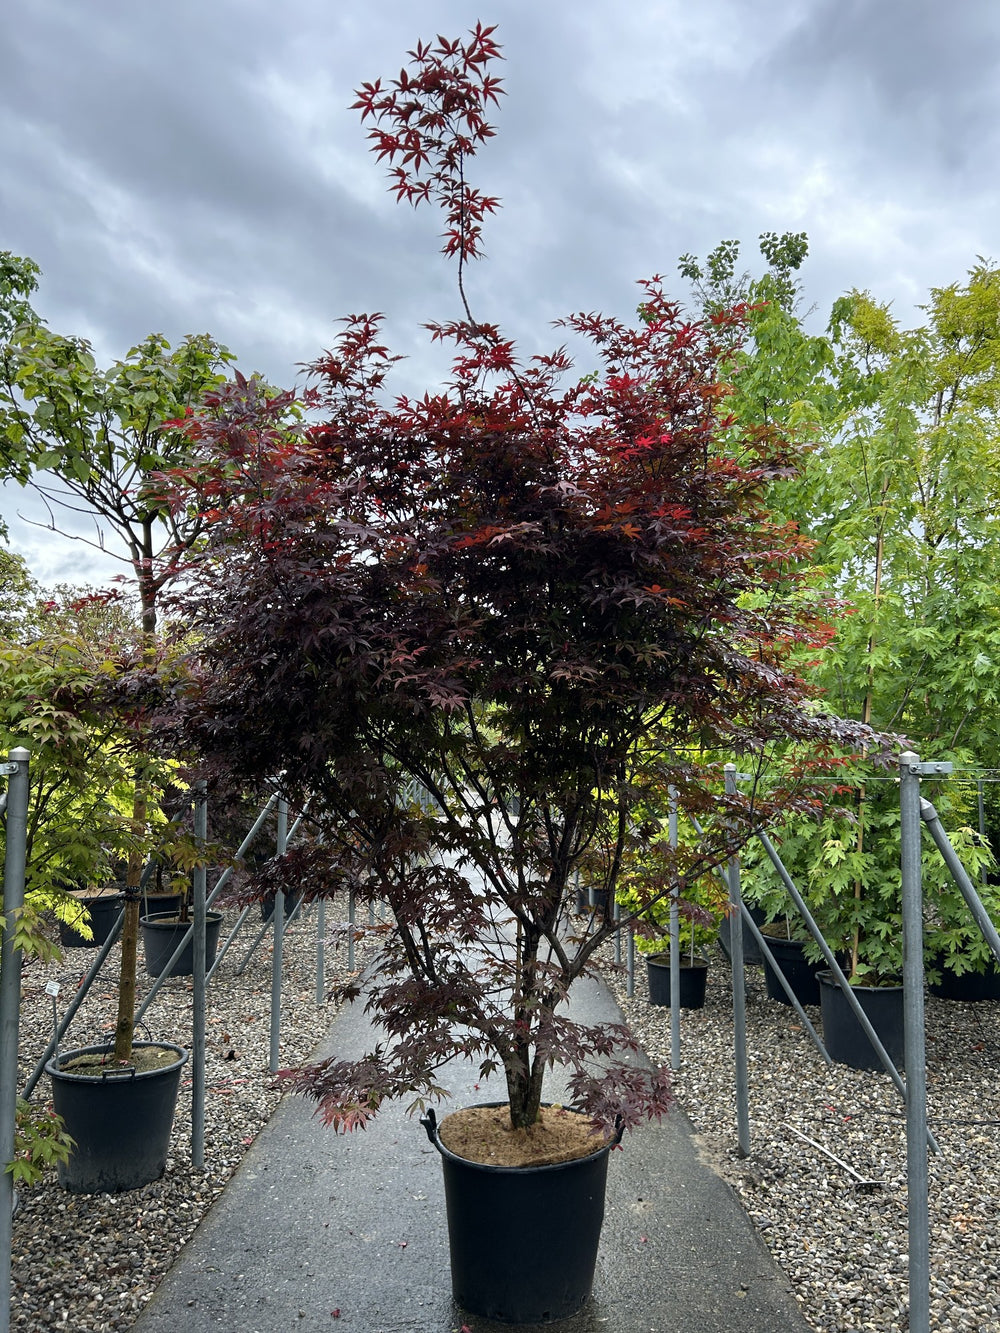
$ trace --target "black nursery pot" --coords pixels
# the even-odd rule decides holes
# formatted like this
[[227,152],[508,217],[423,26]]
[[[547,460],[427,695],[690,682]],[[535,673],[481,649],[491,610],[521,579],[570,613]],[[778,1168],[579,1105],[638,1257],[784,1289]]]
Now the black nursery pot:
[[[175,913],[153,914],[140,919],[140,928],[142,934],[147,973],[152,976],[158,976],[166,969],[177,946],[192,924],[179,922]],[[208,911],[206,915],[206,968],[211,967],[216,955],[223,917],[222,912]],[[169,976],[193,975],[193,937],[188,942],[170,971]]]
[[[284,917],[286,921],[294,912],[301,900],[302,894],[301,889],[291,893],[284,894]],[[260,901],[260,914],[262,920],[269,921],[273,918],[276,899],[274,895]]]
[[137,1189],[160,1178],[165,1168],[181,1072],[188,1057],[186,1050],[167,1042],[135,1043],[135,1050],[154,1045],[172,1051],[176,1057],[170,1064],[152,1071],[119,1073],[109,1069],[104,1075],[83,1074],[64,1069],[60,1066],[82,1054],[112,1054],[113,1046],[97,1046],[66,1052],[47,1061],[45,1068],[52,1082],[53,1106],[76,1144],[67,1163],[58,1165],[59,1184],[72,1193],[111,1193]]
[[75,900],[80,903],[81,912],[84,907],[90,912],[90,924],[93,934],[93,939],[85,939],[72,923],[60,921],[59,926],[60,943],[65,947],[79,948],[81,947],[92,948],[101,946],[106,942],[120,914],[124,900],[120,891],[114,890],[95,894],[80,896]]
[[608,1156],[621,1134],[586,1157],[549,1166],[527,1167],[493,1167],[458,1157],[440,1142],[435,1114],[431,1109],[421,1122],[442,1159],[449,1234],[453,1296],[460,1307],[473,1314],[511,1324],[546,1323],[566,1318],[579,1311],[590,1297],[604,1212]]
[[[748,925],[741,917],[742,925],[743,959],[745,966],[762,964],[763,958],[759,946]],[[719,930],[719,943],[727,958],[732,961],[731,940],[734,917],[727,915],[722,920]],[[764,910],[756,906],[751,906],[750,913],[758,928],[764,924],[766,917]]]
[[[818,975],[825,965],[822,961],[814,963],[805,958],[803,942],[798,940],[784,940],[765,936],[766,942],[778,966],[801,1004],[815,1005],[820,1003],[820,990]],[[764,963],[766,991],[769,997],[783,1004],[790,1005],[790,1001],[770,963],[765,958]]]
[[[693,962],[682,957],[679,972],[679,1003],[681,1008],[696,1009],[704,1007],[707,987],[708,961],[697,956]],[[647,956],[647,969],[650,1003],[659,1006],[669,1006],[671,1002],[671,972],[669,954]]]
[[938,983],[928,984],[928,992],[935,997],[950,1000],[972,1002],[1000,999],[1000,968],[994,963],[990,964],[985,971],[979,972],[968,971],[958,975],[946,967],[943,957],[939,955],[932,960],[932,965],[940,971],[941,978]]
[[[576,891],[576,909],[577,915],[591,910],[590,903],[590,897],[591,891],[579,886]],[[607,911],[608,901],[608,889],[593,889],[593,910],[602,914]]]
[[179,891],[164,891],[166,892],[143,893],[141,897],[142,915],[148,917],[160,915],[179,914],[184,900],[184,894]]
[[[881,1071],[883,1066],[868,1037],[831,972],[824,971],[819,974],[824,1045],[832,1060],[856,1069]],[[853,986],[852,990],[895,1067],[901,1070],[904,1060],[904,994],[902,986],[873,987]]]

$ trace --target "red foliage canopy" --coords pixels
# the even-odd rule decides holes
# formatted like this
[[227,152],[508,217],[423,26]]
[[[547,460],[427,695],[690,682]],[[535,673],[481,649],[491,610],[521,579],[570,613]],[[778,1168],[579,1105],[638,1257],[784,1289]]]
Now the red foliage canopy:
[[[579,938],[567,934],[562,902],[574,871],[611,890],[631,856],[649,867],[646,902],[716,865],[775,809],[816,799],[806,786],[724,801],[705,764],[735,758],[759,774],[771,752],[802,740],[815,755],[861,742],[861,730],[820,715],[788,666],[791,653],[825,633],[798,582],[803,547],[795,530],[770,519],[768,491],[795,467],[794,451],[775,430],[742,431],[725,415],[727,358],[744,317],[738,308],[705,324],[689,321],[655,278],[645,284],[635,325],[581,312],[564,323],[593,347],[595,371],[578,379],[563,350],[524,360],[496,328],[469,320],[431,330],[455,348],[450,382],[420,398],[385,402],[382,386],[393,361],[376,316],[349,316],[336,346],[315,363],[303,421],[254,381],[231,384],[190,427],[192,466],[173,479],[180,504],[196,504],[210,521],[207,545],[185,563],[179,601],[200,642],[178,710],[205,753],[238,777],[257,781],[282,769],[291,792],[310,798],[331,850],[330,879],[389,902],[396,921],[370,1001],[393,1040],[364,1063],[322,1066],[299,1079],[337,1125],[362,1123],[386,1094],[433,1091],[433,1069],[458,1052],[505,1071],[515,1125],[533,1122],[546,1061],[570,1062],[580,1101],[604,1120],[664,1109],[666,1085],[613,1062],[594,1076],[589,1061],[629,1042],[627,1033],[572,1028],[555,1010],[613,924],[607,920]],[[477,27],[467,44],[442,40],[412,52],[417,72],[363,86],[358,102],[378,155],[390,159],[398,198],[437,201],[447,216],[446,250],[463,260],[479,253],[480,221],[496,204],[466,184],[465,161],[491,133],[482,109],[497,98],[493,29]],[[692,810],[726,809],[703,842],[674,856],[653,837],[669,784]]]

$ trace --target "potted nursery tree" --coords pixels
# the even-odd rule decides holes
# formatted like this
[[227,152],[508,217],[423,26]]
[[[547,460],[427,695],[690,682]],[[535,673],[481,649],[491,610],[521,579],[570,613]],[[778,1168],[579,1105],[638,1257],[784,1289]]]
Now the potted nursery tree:
[[[616,895],[620,914],[634,922],[638,951],[645,957],[650,1003],[669,1006],[671,1002],[671,954],[664,944],[669,936],[673,894],[649,902],[652,883],[669,884],[669,864],[672,859],[670,817],[654,819],[652,810],[670,806],[669,792],[662,798],[648,799],[635,811],[645,843],[627,850],[619,870]],[[729,896],[724,877],[716,872],[686,883],[683,898],[678,884],[676,897],[679,952],[679,995],[681,1008],[702,1008],[705,1002],[710,948],[719,940],[721,924],[727,919]],[[705,825],[698,824],[700,838],[705,838]],[[665,858],[667,865],[657,864]]]
[[[126,737],[132,792],[118,822],[127,844],[117,1021],[113,1046],[66,1052],[48,1063],[56,1104],[78,1146],[59,1178],[70,1190],[134,1189],[162,1173],[184,1051],[170,1043],[133,1043],[142,864],[164,832],[156,797],[174,778],[168,766],[145,751],[142,705],[136,695],[156,664],[156,602],[170,565],[168,554],[197,540],[200,518],[171,512],[153,481],[158,469],[182,462],[185,436],[167,424],[222,381],[221,370],[231,355],[206,335],[190,337],[173,350],[161,335],[152,334],[106,372],[96,367],[88,342],[49,331],[24,298],[9,302],[0,310],[0,475],[36,489],[52,507],[82,505],[95,515],[97,545],[104,549],[107,528],[119,538],[137,590],[141,623],[136,640],[111,654],[112,674],[95,667],[83,703]],[[35,268],[22,260],[19,292],[25,299],[35,287]],[[154,1089],[165,1090],[160,1111],[153,1112]],[[120,1115],[108,1109],[110,1099],[123,1103]],[[114,602],[111,593],[94,601]]]
[[[634,886],[641,913],[723,861],[757,820],[806,801],[799,788],[773,788],[768,801],[716,795],[717,757],[763,768],[773,740],[796,736],[818,749],[860,742],[863,731],[821,717],[781,665],[788,645],[811,633],[795,596],[796,537],[770,525],[761,496],[796,460],[776,431],[734,432],[725,416],[724,360],[741,319],[738,311],[692,326],[654,280],[646,284],[636,326],[595,315],[573,315],[565,325],[591,344],[598,371],[577,380],[563,351],[523,361],[497,328],[474,319],[465,295],[466,264],[479,253],[481,221],[497,204],[468,185],[466,163],[492,132],[484,111],[499,95],[493,29],[478,26],[468,40],[419,45],[398,81],[364,84],[357,102],[400,199],[437,201],[447,216],[445,251],[456,257],[464,319],[431,330],[455,349],[451,381],[423,397],[385,405],[379,392],[391,361],[375,316],[350,317],[335,347],[316,362],[305,427],[256,382],[242,380],[210,397],[210,410],[189,424],[192,461],[174,476],[176,507],[208,515],[204,543],[184,561],[175,599],[197,638],[188,687],[170,694],[165,722],[237,785],[271,776],[280,753],[288,799],[305,803],[320,835],[286,870],[314,892],[316,860],[326,859],[326,882],[386,903],[392,918],[366,998],[387,1036],[361,1061],[332,1060],[288,1075],[292,1086],[317,1100],[325,1122],[346,1130],[365,1123],[387,1097],[435,1098],[437,1068],[458,1055],[506,1081],[504,1108],[474,1108],[428,1126],[445,1162],[450,1208],[464,1208],[472,1169],[476,1218],[452,1218],[452,1234],[490,1245],[490,1265],[453,1246],[453,1289],[469,1310],[520,1321],[573,1312],[588,1295],[601,1219],[606,1152],[616,1133],[669,1106],[666,1072],[647,1075],[624,1059],[634,1042],[625,1028],[572,1024],[559,1009],[616,925],[603,912],[570,922],[573,876],[613,894],[626,856],[649,851],[650,873]],[[725,808],[730,820],[677,852],[650,841],[633,808],[671,783],[688,809]],[[576,1112],[545,1111],[542,1076],[554,1062],[567,1066]],[[513,1188],[512,1176],[527,1192],[487,1238],[485,1190]],[[579,1230],[587,1252],[567,1286],[551,1236]],[[517,1294],[496,1283],[504,1270],[517,1274]],[[567,1186],[575,1153],[586,1185]]]
[[[901,1064],[903,1055],[902,957],[902,915],[900,865],[900,830],[898,792],[894,784],[868,781],[864,784],[863,837],[859,838],[859,801],[849,799],[841,810],[830,809],[820,821],[792,817],[774,834],[782,860],[804,896],[823,936],[839,958],[857,997],[894,1063]],[[801,924],[788,917],[789,900],[762,851],[752,850],[743,873],[748,896],[764,907],[775,928],[800,940],[803,961],[811,960],[817,969],[818,993],[803,1001],[822,1003],[825,1044],[832,1058],[856,1068],[881,1069],[880,1062],[830,973],[820,970],[820,953]],[[928,845],[922,863],[925,910],[925,948],[930,982],[937,982],[940,969],[948,958],[961,970],[967,957],[976,956],[973,921],[942,859]],[[988,848],[961,822],[962,792],[955,789],[942,792],[940,805],[956,819],[951,831],[964,863],[974,875],[993,860]],[[988,910],[995,914],[1000,907],[995,887],[983,888]],[[979,936],[983,954],[989,949]]]

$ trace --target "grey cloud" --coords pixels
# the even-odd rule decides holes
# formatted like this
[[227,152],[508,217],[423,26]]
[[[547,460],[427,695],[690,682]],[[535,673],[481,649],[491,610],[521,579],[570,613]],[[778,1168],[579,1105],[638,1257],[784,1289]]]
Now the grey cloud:
[[[740,237],[752,261],[758,232],[791,228],[811,233],[807,294],[823,311],[846,286],[867,286],[907,307],[931,285],[958,279],[977,252],[994,251],[997,186],[987,163],[996,155],[998,10],[991,0],[970,0],[945,8],[935,0],[704,0],[696,7],[679,0],[579,0],[573,5],[495,0],[482,19],[499,22],[508,95],[496,115],[499,131],[472,168],[477,182],[504,202],[485,230],[488,261],[468,274],[476,314],[504,325],[528,354],[561,341],[548,321],[583,307],[628,316],[637,300],[635,280],[660,271],[683,296],[674,268],[680,252],[704,253],[724,237]],[[389,341],[408,356],[392,382],[413,392],[445,368],[419,324],[460,314],[452,269],[440,254],[436,215],[394,206],[349,101],[361,80],[394,76],[417,38],[462,34],[476,19],[465,0],[383,0],[367,6],[312,0],[177,0],[154,6],[127,0],[12,0],[0,54],[0,246],[33,256],[45,272],[37,304],[54,328],[89,335],[103,358],[112,360],[154,328],[172,338],[207,330],[233,348],[242,364],[284,384],[334,339],[339,315],[384,310]]]
[[801,20],[785,42],[774,51],[764,67],[785,105],[797,101],[806,120],[814,124],[826,120],[837,136],[846,136],[860,156],[889,169],[966,177],[982,171],[983,155],[996,145],[1000,90],[996,84],[1000,45],[1000,11],[991,3],[942,4],[939,0],[822,0],[821,4],[800,7]]

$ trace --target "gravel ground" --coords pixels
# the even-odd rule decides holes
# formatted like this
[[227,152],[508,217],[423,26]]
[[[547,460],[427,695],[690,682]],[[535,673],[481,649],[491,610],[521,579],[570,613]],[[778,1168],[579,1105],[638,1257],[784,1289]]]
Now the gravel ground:
[[[185,1067],[166,1172],[157,1183],[119,1195],[73,1195],[59,1188],[54,1177],[22,1193],[13,1225],[13,1329],[35,1333],[51,1329],[96,1333],[130,1328],[141,1309],[278,1104],[280,1094],[270,1073],[271,937],[268,933],[240,977],[234,976],[261,924],[254,910],[218,969],[209,989],[206,1072],[205,1168],[197,1171],[190,1164],[191,1063]],[[333,1003],[316,1004],[316,918],[293,921],[284,938],[280,1065],[304,1061],[325,1032],[334,1013]],[[24,1057],[21,1086],[52,1035],[52,1007],[44,985],[53,979],[61,983],[61,1011],[95,957],[92,950],[66,949],[62,965],[25,964],[19,1049]],[[106,1042],[115,1022],[114,985],[119,950],[115,948],[61,1045],[65,1048]],[[193,996],[190,977],[166,981],[137,1035],[190,1046]],[[346,915],[335,902],[327,905],[326,987],[346,976],[347,948],[332,924]],[[34,1100],[47,1099],[49,1082],[44,1075]],[[152,983],[143,972],[140,950],[140,988]],[[361,966],[363,943],[354,961]]]
[[[806,1319],[821,1333],[906,1330],[907,1234],[904,1121],[898,1096],[888,1077],[823,1064],[790,1009],[767,1000],[760,969],[747,969],[752,1152],[745,1160],[736,1151],[729,969],[721,953],[712,966],[706,1008],[682,1013],[682,1067],[675,1076],[675,1093],[695,1124],[706,1159],[731,1183],[796,1292]],[[14,1225],[15,1330],[64,1329],[82,1333],[127,1330],[275,1107],[280,1096],[269,1073],[270,953],[266,939],[240,977],[233,976],[253,937],[247,927],[211,985],[207,1065],[206,1167],[200,1173],[190,1167],[190,1068],[181,1092],[171,1154],[162,1180],[125,1195],[70,1196],[51,1179],[25,1192]],[[1000,1164],[995,1148],[1000,1109],[996,1072],[1000,1043],[1000,1003],[960,1004],[928,998],[928,1086],[933,1125],[942,1152],[931,1158],[931,1328],[949,1333],[1000,1333],[1000,1235],[997,1228]],[[285,941],[281,1062],[289,1065],[307,1057],[333,1017],[333,1006],[315,1004],[315,924],[309,918],[293,924]],[[59,980],[66,1002],[93,955],[69,949],[61,966],[26,966],[20,1047],[32,1064],[51,1032],[51,1004],[44,991],[46,981]],[[638,973],[634,998],[624,995],[624,978],[608,973],[634,1034],[654,1061],[670,1062],[669,1011],[647,1004],[645,977]],[[168,981],[149,1014],[150,1036],[189,1045],[192,995],[189,977]],[[111,980],[96,984],[68,1036],[72,1046],[101,1041],[115,1020]],[[803,1133],[878,1185],[863,1190],[844,1169],[796,1136]],[[327,985],[346,973],[346,945],[329,943]],[[328,906],[328,924],[343,914]]]
[[[732,1185],[774,1257],[788,1275],[806,1320],[824,1333],[864,1330],[891,1333],[907,1329],[908,1247],[905,1125],[900,1097],[888,1076],[824,1064],[791,1008],[767,999],[761,967],[747,968],[751,1154],[744,1159],[737,1153],[730,972],[722,952],[713,960],[705,1009],[681,1015],[681,1067],[674,1075],[675,1094],[695,1124],[706,1159]],[[1000,1233],[997,1225],[1000,1173],[996,1144],[1000,1112],[997,1066],[1000,1049],[1000,1002],[960,1003],[926,998],[929,1116],[941,1152],[930,1156],[931,1328],[949,1333],[996,1333],[1000,1328]],[[670,1010],[650,1005],[641,958],[636,967],[635,996],[627,998],[621,976],[609,976],[633,1032],[654,1062],[670,1063]],[[797,1130],[876,1184],[866,1189],[826,1155],[797,1138]],[[819,1008],[806,1010],[819,1032]]]

